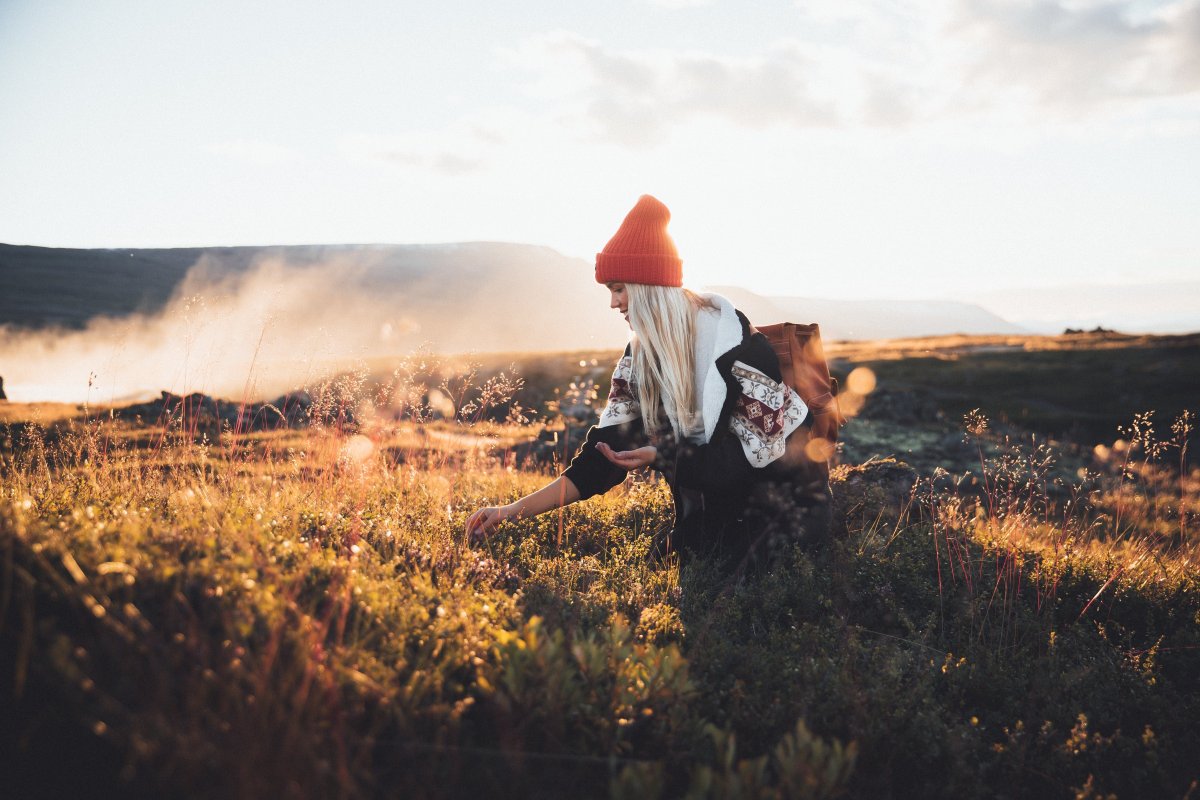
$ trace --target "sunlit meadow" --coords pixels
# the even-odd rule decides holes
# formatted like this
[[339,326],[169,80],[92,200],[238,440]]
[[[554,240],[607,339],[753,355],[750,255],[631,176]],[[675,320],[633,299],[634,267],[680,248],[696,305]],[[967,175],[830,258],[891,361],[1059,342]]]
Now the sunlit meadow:
[[[356,371],[263,405],[179,398],[127,409],[84,409],[56,422],[17,421],[13,410],[0,430],[0,687],[4,752],[15,758],[18,793],[239,797],[511,796],[716,797],[1123,797],[1188,795],[1196,786],[1200,608],[1196,571],[1200,478],[1188,459],[1195,418],[1184,412],[1159,432],[1146,414],[1091,451],[1022,438],[977,411],[950,426],[974,462],[926,469],[879,457],[834,468],[835,541],[820,550],[793,549],[756,573],[731,577],[706,561],[681,568],[647,561],[649,536],[671,521],[670,492],[652,474],[636,475],[615,492],[468,543],[461,531],[472,510],[531,491],[562,467],[603,395],[604,359],[565,357],[499,369],[416,355],[381,376]],[[848,406],[867,413],[877,380],[865,365],[846,380]],[[869,424],[865,415],[845,430],[848,451]]]

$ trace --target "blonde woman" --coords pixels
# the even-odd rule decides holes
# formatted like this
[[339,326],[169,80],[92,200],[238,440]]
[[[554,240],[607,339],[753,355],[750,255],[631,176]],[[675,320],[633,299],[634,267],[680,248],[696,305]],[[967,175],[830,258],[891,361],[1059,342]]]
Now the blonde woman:
[[659,554],[718,556],[735,566],[764,551],[767,542],[822,539],[827,530],[828,487],[805,485],[796,469],[783,466],[787,441],[808,418],[808,409],[798,395],[783,383],[774,349],[726,299],[716,294],[700,295],[682,287],[682,263],[667,230],[670,215],[666,205],[646,194],[642,196],[596,259],[596,280],[609,289],[612,307],[621,313],[633,331],[631,340],[614,371],[607,405],[567,469],[554,482],[505,506],[482,508],[470,516],[465,527],[474,538],[491,533],[500,522],[527,518],[607,491],[624,481],[628,471],[649,467],[661,472],[672,488],[676,524],[656,545]]

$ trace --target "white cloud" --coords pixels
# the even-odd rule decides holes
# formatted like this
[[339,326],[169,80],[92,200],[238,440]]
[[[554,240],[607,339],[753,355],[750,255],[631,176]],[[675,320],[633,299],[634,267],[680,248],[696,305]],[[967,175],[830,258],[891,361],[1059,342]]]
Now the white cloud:
[[502,53],[509,63],[527,70],[536,76],[527,86],[533,96],[554,105],[563,119],[583,134],[630,144],[642,144],[658,140],[671,126],[698,117],[712,117],[735,121],[739,125],[756,129],[776,124],[826,127],[836,123],[840,115],[835,76],[820,76],[821,62],[809,49],[794,42],[779,43],[762,56],[734,57],[695,51],[617,51],[573,33],[560,32],[525,41],[520,48]]
[[214,143],[204,147],[206,151],[256,165],[270,166],[295,161],[299,155],[296,150],[279,144],[261,140],[237,139]]
[[425,170],[434,174],[451,177],[476,172],[487,168],[494,153],[504,145],[505,139],[494,131],[478,123],[460,123],[442,131],[412,131],[394,135],[380,135],[358,134],[345,136],[338,144],[338,151],[351,162],[386,163],[400,168]]
[[891,127],[966,119],[1027,125],[1141,113],[1153,100],[1179,100],[1175,113],[1194,119],[1200,84],[1200,0],[1178,0],[1149,8],[1144,3],[1050,0],[901,0],[843,0],[800,4],[801,37],[778,40],[753,57],[680,50],[621,50],[567,31],[545,34],[501,54],[504,61],[530,75],[525,87],[533,99],[545,103],[577,136],[634,145],[661,142],[676,128],[698,118],[716,118],[742,128]]
[[984,94],[993,103],[1016,97],[1040,108],[1076,114],[1115,104],[1132,104],[1152,98],[1188,95],[1200,91],[1200,2],[1185,0],[1150,9],[1131,2],[999,2],[995,0],[957,0],[947,31],[963,47],[975,55],[967,58],[961,89]]

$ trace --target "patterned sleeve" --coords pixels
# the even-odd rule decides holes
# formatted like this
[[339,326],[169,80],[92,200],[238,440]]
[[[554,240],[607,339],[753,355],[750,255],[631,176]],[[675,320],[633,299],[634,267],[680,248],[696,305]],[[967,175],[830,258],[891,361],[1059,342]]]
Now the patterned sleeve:
[[619,361],[613,373],[607,403],[600,416],[598,425],[602,428],[632,421],[640,416],[640,409],[637,399],[635,386],[632,382],[632,360],[630,355],[626,354]]
[[730,372],[740,385],[741,391],[731,414],[729,424],[732,433],[740,442],[747,461],[755,468],[763,468],[783,455],[786,448],[786,439],[803,421],[808,412],[807,406],[790,387],[769,377],[761,371],[741,361],[735,361]]
[[628,449],[646,443],[642,429],[640,407],[636,398],[636,388],[632,381],[632,362],[628,351],[617,363],[612,378],[612,383],[606,405],[600,415],[598,423],[589,430],[585,440],[567,468],[562,474],[573,482],[583,499],[608,491],[625,479],[627,471],[609,461],[596,448],[596,443],[605,442],[617,450]]

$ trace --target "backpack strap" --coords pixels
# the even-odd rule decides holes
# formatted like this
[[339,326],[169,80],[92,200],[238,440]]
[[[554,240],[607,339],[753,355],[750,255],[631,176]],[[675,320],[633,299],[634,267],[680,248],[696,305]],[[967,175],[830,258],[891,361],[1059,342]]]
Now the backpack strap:
[[832,420],[823,420],[827,436],[836,441],[837,429],[846,422],[837,402],[838,386],[836,379],[830,376],[820,337],[819,326],[815,324],[799,324],[786,322],[756,328],[751,325],[751,333],[762,333],[768,340],[777,354],[784,383],[796,390],[814,416],[824,417],[833,414]]

